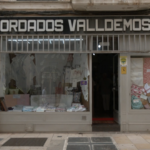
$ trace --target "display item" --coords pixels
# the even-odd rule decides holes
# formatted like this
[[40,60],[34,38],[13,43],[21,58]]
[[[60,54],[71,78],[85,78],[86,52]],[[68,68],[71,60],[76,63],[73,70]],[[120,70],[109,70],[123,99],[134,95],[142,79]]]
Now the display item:
[[44,112],[46,110],[45,107],[38,107],[37,109],[36,107],[36,112]]
[[73,95],[73,102],[76,103],[80,103],[81,93],[82,92],[74,92]]
[[17,105],[13,107],[11,108],[13,108],[13,112],[22,112],[23,110],[23,106],[21,105]]
[[66,108],[58,107],[56,108],[56,112],[65,112],[66,110]]
[[138,86],[134,84],[132,84],[131,89],[131,94],[139,98],[140,98],[141,94],[144,92],[144,88],[140,86]]
[[71,107],[73,100],[73,95],[61,95],[59,106],[60,107],[67,107],[65,108]]
[[147,105],[144,105],[145,110],[146,109],[150,109],[150,105],[149,104],[145,104]]
[[29,106],[30,104],[29,98],[29,94],[20,94],[16,95],[5,95],[5,102],[7,106],[7,107],[11,107],[17,105],[22,105]]
[[147,96],[146,96],[142,94],[141,94],[140,98],[145,99],[143,100],[147,100]]
[[46,110],[44,111],[49,112],[55,112],[56,108],[50,105],[47,105],[46,108]]
[[131,83],[139,86],[143,86],[143,58],[137,58],[139,59],[135,58],[131,58]]
[[150,86],[147,82],[144,86],[144,92],[146,93],[150,93]]
[[19,90],[20,89],[9,89],[9,93],[12,94],[18,94]]
[[143,105],[140,99],[137,97],[133,95],[132,95],[131,99],[131,103],[132,109],[142,109],[143,107]]
[[24,106],[23,108],[23,112],[32,112],[34,108],[35,107],[29,106]]
[[68,108],[67,111],[68,112],[81,112],[86,111],[86,110],[85,106],[80,104],[81,103],[74,103],[73,102],[72,107]]

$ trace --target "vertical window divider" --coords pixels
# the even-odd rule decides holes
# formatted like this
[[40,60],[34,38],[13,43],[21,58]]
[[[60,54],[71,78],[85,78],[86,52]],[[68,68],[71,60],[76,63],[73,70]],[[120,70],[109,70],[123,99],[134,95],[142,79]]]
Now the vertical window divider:
[[80,35],[80,53],[82,50],[82,35]]
[[91,40],[90,51],[93,51],[93,36],[91,36]]
[[32,34],[32,51],[34,51],[34,39]]
[[70,51],[70,34],[69,36],[69,53]]
[[7,48],[7,35],[6,38],[6,53],[8,51]]
[[130,52],[130,36],[129,34],[128,36],[129,42],[128,46],[129,45],[128,49],[129,49]]
[[[11,35],[11,53],[13,49],[12,45],[13,47],[12,40],[13,40]],[[1,38],[2,40],[2,35]],[[1,44],[2,46],[2,41]]]
[[66,51],[65,48],[65,34],[64,37],[64,51]]
[[136,51],[136,47],[135,44],[136,46],[135,39],[135,34],[134,36],[134,51]]
[[125,45],[125,35],[123,35],[123,51],[125,51],[126,50]]
[[37,50],[39,53],[39,34],[37,37],[38,41],[37,42],[38,46],[37,44]]
[[28,35],[27,37],[27,52],[28,50]]
[[76,36],[74,34],[74,51],[76,51]]
[[114,43],[115,45],[114,40],[114,34],[113,37],[113,52],[114,50]]
[[119,43],[120,39],[119,40],[120,36],[118,34],[118,50],[121,51],[119,44],[121,43]]
[[141,35],[139,35],[139,51],[141,51]]
[[42,40],[43,46],[43,52],[44,50],[44,35],[43,38],[43,42]]
[[[107,35],[107,42],[109,43],[109,35]],[[109,44],[107,46],[107,51],[109,51]]]
[[1,51],[3,51],[2,48],[2,40],[3,36],[1,36]]
[[87,39],[87,34],[86,36],[86,51],[88,51],[88,49],[87,42],[88,44]]
[[21,44],[22,42],[21,46],[21,50],[23,53],[23,36],[22,34],[22,39]]
[[50,51],[49,46],[50,43],[49,38],[49,34],[48,36],[48,44],[47,42],[48,46],[48,51]]
[[60,50],[60,34],[59,36],[58,47],[59,52]]
[[98,35],[96,36],[97,40],[97,45],[96,46],[98,52]]
[[53,51],[55,51],[55,39],[53,34]]
[[146,34],[145,36],[145,52],[147,49],[147,45],[146,47],[147,39]]
[[103,34],[102,36],[102,45],[101,43],[102,50],[103,52]]
[[16,45],[16,49],[18,52],[18,36],[16,36],[16,41],[17,39]]

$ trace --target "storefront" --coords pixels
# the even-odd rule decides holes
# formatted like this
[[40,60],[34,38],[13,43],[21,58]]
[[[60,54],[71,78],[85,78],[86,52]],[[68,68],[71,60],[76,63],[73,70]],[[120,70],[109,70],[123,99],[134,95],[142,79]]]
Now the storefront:
[[149,43],[150,19],[148,16],[130,17],[126,16],[120,17],[93,17],[30,17],[0,18],[0,94],[1,98],[0,127],[0,132],[49,132],[56,131],[60,132],[75,131],[92,131],[92,54],[117,54],[118,64],[117,80],[118,88],[118,109],[114,109],[114,118],[120,125],[122,131],[146,131],[150,129],[149,112],[150,105],[149,96],[149,69]]

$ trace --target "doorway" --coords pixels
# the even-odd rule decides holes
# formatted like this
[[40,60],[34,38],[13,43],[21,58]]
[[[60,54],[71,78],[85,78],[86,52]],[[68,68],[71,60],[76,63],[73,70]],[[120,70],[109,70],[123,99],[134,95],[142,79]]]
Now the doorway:
[[92,75],[93,99],[93,106],[92,104],[93,110],[93,131],[118,131],[120,130],[119,121],[119,115],[118,92],[118,54],[93,54],[92,57]]

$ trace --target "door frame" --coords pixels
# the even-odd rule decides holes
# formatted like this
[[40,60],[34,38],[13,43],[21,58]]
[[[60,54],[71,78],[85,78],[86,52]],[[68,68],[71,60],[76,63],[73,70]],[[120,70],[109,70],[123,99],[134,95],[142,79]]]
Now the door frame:
[[[89,63],[90,77],[90,94],[91,92],[90,96],[91,102],[90,103],[91,117],[91,125],[93,122],[93,93],[92,89],[93,87],[93,83],[92,78],[93,80],[92,71],[93,70],[92,65],[93,62],[92,57],[93,53],[89,54],[89,59],[90,65]],[[121,118],[120,111],[121,113],[120,108],[121,108],[120,105],[120,54],[119,53],[115,53],[118,54],[118,122],[116,122],[120,125],[121,125],[120,122],[121,119],[120,116]],[[111,53],[95,53],[100,55],[107,54],[113,54]],[[113,117],[114,119],[114,115],[113,113]]]

